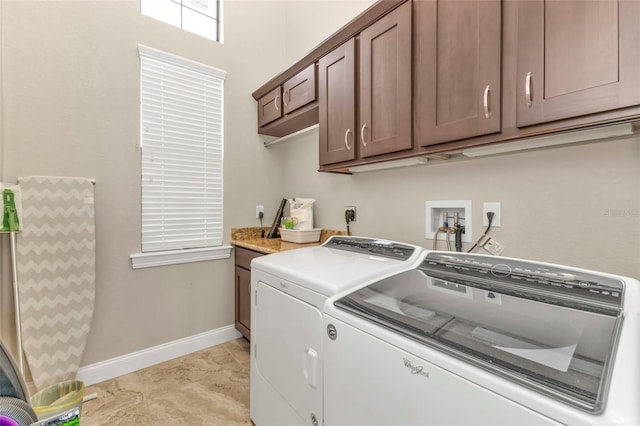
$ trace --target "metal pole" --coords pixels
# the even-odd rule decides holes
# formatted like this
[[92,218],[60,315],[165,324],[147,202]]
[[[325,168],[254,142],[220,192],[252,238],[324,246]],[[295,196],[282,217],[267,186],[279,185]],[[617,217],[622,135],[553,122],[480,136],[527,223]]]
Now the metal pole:
[[18,352],[18,360],[20,371],[24,376],[24,370],[23,353],[22,342],[21,327],[20,310],[18,286],[17,264],[16,251],[16,232],[10,232],[11,250],[12,269],[13,275],[13,286],[15,309],[15,316]]

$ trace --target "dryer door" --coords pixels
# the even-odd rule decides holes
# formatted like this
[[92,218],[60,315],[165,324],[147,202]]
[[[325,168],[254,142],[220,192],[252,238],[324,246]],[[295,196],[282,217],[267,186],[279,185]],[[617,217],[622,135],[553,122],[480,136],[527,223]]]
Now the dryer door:
[[[255,317],[252,337],[255,341],[254,360],[257,371],[306,423],[313,424],[314,419],[322,425],[322,366],[321,361],[322,329],[322,314],[316,307],[262,282],[257,281],[257,301],[254,309]],[[289,289],[296,284],[287,283]]]

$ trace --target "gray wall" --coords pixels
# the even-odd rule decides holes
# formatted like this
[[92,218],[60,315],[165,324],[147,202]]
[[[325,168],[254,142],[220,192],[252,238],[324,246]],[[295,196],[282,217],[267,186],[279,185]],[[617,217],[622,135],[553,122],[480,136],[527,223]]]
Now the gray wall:
[[504,256],[519,257],[570,265],[636,277],[640,277],[640,136],[629,139],[484,158],[347,175],[318,173],[317,131],[281,146],[270,147],[284,159],[284,192],[290,196],[311,197],[318,199],[315,208],[316,227],[345,229],[343,207],[355,205],[357,209],[357,220],[350,228],[354,234],[401,240],[432,248],[432,240],[425,240],[425,201],[450,200],[472,200],[474,241],[483,233],[482,216],[483,202],[501,201],[502,226],[491,230],[490,234],[505,246]]
[[[233,323],[233,259],[136,270],[132,270],[128,255],[140,251],[139,82],[138,43],[143,44],[227,70],[225,108],[225,208],[224,212],[225,238],[228,242],[231,227],[255,225],[254,205],[258,199],[270,211],[276,210],[282,191],[280,160],[264,149],[255,129],[256,105],[250,93],[285,67],[285,2],[226,1],[224,5],[225,21],[225,43],[221,45],[140,15],[138,1],[39,1],[1,0],[0,5],[2,80],[2,131],[0,135],[4,150],[0,161],[1,181],[14,183],[19,176],[34,175],[86,176],[96,179],[96,231],[97,247],[96,308],[83,366],[228,325]],[[1,317],[3,339],[13,342],[13,315],[7,239],[3,238],[3,251]]]
[[[316,223],[324,228],[343,228],[343,205],[356,205],[359,211],[353,232],[430,245],[424,238],[424,200],[467,199],[473,200],[475,234],[481,231],[481,202],[502,201],[503,227],[492,232],[506,247],[505,255],[536,258],[638,276],[639,232],[639,140],[623,141],[446,164],[345,176],[318,173],[317,131],[265,150],[261,142],[270,139],[255,134],[256,105],[250,93],[299,58],[373,1],[290,0],[286,1],[225,0],[225,42],[222,46],[139,15],[138,0],[54,1],[0,0],[1,148],[0,177],[3,182],[15,182],[17,177],[34,174],[96,177],[97,259],[96,309],[83,366],[233,323],[233,259],[133,271],[128,256],[140,250],[139,139],[139,61],[136,46],[141,43],[227,70],[225,109],[225,241],[229,239],[230,227],[257,226],[255,204],[265,205],[265,222],[270,224],[281,197],[301,196],[317,198]],[[2,289],[0,303],[3,340],[13,340],[13,321],[6,241],[3,237]],[[611,211],[636,212],[630,217],[612,217]]]

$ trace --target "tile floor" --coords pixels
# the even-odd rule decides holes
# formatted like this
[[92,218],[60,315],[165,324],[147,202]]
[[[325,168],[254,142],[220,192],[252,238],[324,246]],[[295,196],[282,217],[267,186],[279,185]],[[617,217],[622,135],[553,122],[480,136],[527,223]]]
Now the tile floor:
[[81,418],[81,426],[124,425],[251,425],[249,414],[249,384],[250,366],[249,343],[243,338],[226,343],[107,381],[86,388],[85,394],[98,393],[98,398],[83,404]]

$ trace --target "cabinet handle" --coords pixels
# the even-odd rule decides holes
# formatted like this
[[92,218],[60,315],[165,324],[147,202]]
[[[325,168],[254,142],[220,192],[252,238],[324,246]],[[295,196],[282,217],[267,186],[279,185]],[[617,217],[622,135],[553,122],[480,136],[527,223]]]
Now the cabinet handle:
[[350,128],[346,130],[344,138],[344,143],[347,150],[350,151],[351,149],[351,148],[348,143],[348,136],[351,132],[351,130]]
[[531,72],[528,72],[526,76],[525,83],[525,94],[527,107],[531,108],[532,104],[531,91]]
[[490,85],[487,85],[484,90],[483,99],[484,114],[487,119],[489,118],[491,114],[489,106],[489,101]]
[[366,127],[367,129],[367,125],[366,123],[362,125],[361,132],[361,141],[364,147],[368,146],[365,140],[365,136],[364,135]]
[[289,101],[290,101],[290,95],[289,90],[286,90],[283,95],[283,102],[285,106],[287,106]]
[[280,111],[279,104],[280,95],[277,95],[275,99],[274,100],[274,104],[277,111]]

